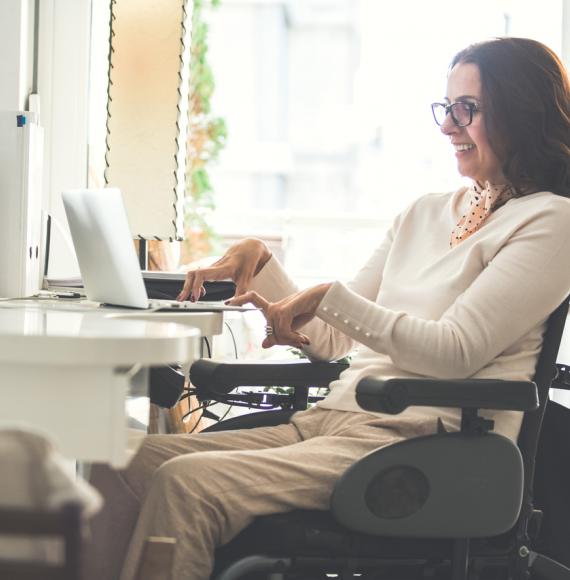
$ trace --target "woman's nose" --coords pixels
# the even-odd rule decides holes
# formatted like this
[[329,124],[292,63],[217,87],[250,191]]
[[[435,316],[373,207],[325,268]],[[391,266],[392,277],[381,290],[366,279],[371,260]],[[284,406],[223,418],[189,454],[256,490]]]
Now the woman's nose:
[[440,127],[441,132],[445,135],[448,135],[460,129],[457,126],[454,122],[450,113],[448,113]]

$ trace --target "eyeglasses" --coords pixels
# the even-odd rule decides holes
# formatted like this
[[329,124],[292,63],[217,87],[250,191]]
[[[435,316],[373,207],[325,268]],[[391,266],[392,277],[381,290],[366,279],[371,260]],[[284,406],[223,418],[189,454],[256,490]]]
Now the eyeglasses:
[[435,122],[440,126],[442,126],[448,113],[451,117],[455,125],[459,127],[465,127],[470,125],[473,120],[473,113],[481,110],[476,103],[460,101],[451,104],[441,103],[432,103],[431,107]]

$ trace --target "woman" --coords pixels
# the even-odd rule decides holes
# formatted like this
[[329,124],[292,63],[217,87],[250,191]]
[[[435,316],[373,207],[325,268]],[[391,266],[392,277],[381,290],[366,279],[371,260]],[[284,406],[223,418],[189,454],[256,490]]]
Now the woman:
[[[528,39],[500,38],[470,46],[452,60],[444,102],[432,105],[435,120],[454,148],[459,172],[474,183],[453,193],[427,195],[417,200],[396,219],[384,241],[350,284],[327,283],[299,292],[263,242],[250,238],[239,243],[212,267],[189,273],[179,299],[200,297],[203,281],[231,277],[238,285],[233,304],[252,302],[262,308],[268,324],[264,348],[278,343],[299,346],[314,359],[336,359],[359,345],[350,367],[331,387],[331,394],[313,409],[296,414],[288,425],[238,432],[148,437],[126,472],[98,469],[92,480],[106,498],[105,508],[94,524],[94,543],[88,561],[92,578],[117,578],[124,560],[121,580],[132,580],[144,539],[152,534],[179,538],[174,578],[208,579],[215,547],[229,541],[257,515],[288,511],[295,508],[326,509],[334,482],[352,462],[374,449],[407,438],[435,432],[440,418],[447,430],[458,430],[461,417],[457,409],[411,408],[395,417],[365,412],[355,404],[355,385],[362,376],[528,379],[532,376],[546,319],[570,290],[570,84],[559,59],[544,45]],[[521,423],[521,412],[488,411],[497,431],[515,440]]]

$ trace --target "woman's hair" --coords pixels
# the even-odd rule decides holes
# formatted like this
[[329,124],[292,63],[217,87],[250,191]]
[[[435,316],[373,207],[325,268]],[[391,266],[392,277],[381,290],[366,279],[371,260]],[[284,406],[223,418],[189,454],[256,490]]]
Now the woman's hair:
[[518,195],[523,195],[540,191],[549,191],[570,198],[570,82],[564,66],[553,51],[540,42],[523,38],[504,37],[474,44],[459,52],[452,60],[451,68],[460,63],[471,63],[478,66],[482,84],[482,107],[487,131],[491,145],[502,164],[503,173]]

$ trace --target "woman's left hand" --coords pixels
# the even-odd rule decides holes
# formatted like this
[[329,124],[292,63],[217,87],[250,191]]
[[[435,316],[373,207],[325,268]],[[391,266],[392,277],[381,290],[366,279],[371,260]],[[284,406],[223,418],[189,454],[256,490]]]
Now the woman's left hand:
[[261,309],[267,321],[267,336],[262,343],[262,348],[269,348],[275,345],[287,345],[301,348],[310,344],[310,339],[298,330],[314,318],[317,307],[332,284],[326,283],[293,294],[275,303],[271,303],[254,291],[247,292],[228,301],[230,305],[242,305],[250,303]]

